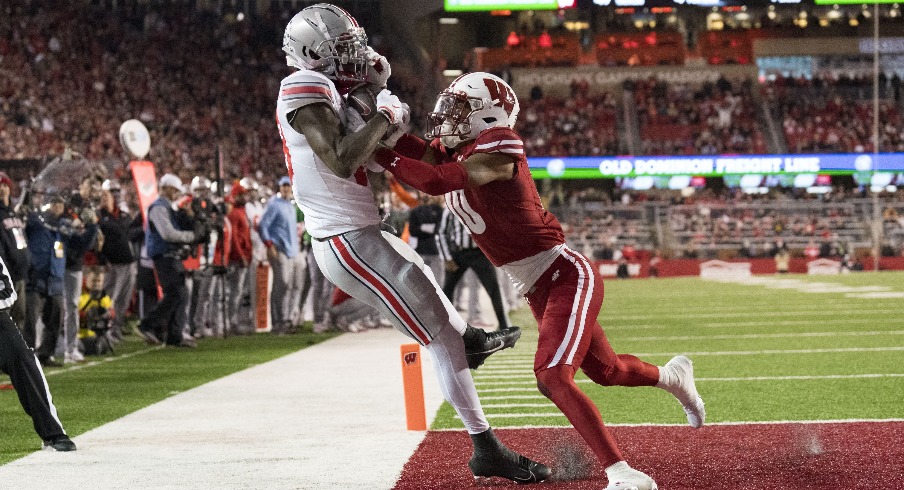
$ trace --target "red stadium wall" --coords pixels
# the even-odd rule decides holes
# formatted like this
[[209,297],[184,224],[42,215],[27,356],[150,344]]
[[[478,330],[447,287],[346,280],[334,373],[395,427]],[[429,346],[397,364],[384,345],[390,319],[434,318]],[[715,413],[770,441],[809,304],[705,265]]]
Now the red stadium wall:
[[[670,259],[668,260],[661,260],[655,268],[658,277],[669,277],[700,276],[700,264],[709,260],[693,259]],[[752,274],[776,274],[776,268],[775,261],[769,257],[744,260],[729,260],[725,262],[744,263],[750,263]],[[650,277],[651,268],[649,259],[642,259],[628,264],[631,277]],[[879,270],[904,270],[904,257],[882,257],[879,262]],[[617,265],[616,261],[593,261],[595,267],[605,277],[615,277]],[[792,258],[789,265],[789,273],[807,273],[807,264],[812,260],[804,258]],[[874,269],[873,260],[866,260],[862,262],[865,270],[870,271]]]

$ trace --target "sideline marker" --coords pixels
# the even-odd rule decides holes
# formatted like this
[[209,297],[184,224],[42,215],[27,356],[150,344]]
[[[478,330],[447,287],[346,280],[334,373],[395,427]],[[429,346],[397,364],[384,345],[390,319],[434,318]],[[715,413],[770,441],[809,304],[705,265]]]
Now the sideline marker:
[[420,348],[419,344],[403,344],[400,349],[401,353],[403,387],[406,412],[407,429],[414,431],[427,431],[425,403],[422,375]]

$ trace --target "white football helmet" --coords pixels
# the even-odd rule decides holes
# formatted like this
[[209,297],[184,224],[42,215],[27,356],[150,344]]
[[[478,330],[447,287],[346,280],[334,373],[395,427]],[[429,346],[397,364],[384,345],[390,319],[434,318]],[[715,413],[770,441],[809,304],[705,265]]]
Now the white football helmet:
[[444,146],[453,148],[466,141],[474,139],[483,131],[490,128],[503,126],[513,128],[515,124],[520,108],[518,100],[513,90],[505,81],[494,75],[483,72],[474,72],[457,77],[448,88],[439,94],[434,110],[429,115],[429,131],[426,136],[430,138],[440,138]]
[[341,8],[328,4],[317,4],[305,8],[295,15],[288,24],[284,34],[283,47],[288,65],[300,69],[307,69],[319,71],[335,81],[346,82],[359,82],[365,80],[367,64],[366,54],[367,38],[364,30],[350,14]]

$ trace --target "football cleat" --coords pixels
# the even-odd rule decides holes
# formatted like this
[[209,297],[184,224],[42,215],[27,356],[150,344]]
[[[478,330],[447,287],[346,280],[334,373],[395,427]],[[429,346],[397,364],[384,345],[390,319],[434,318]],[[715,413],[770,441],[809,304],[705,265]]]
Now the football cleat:
[[605,469],[609,484],[604,490],[658,490],[658,486],[652,478],[645,474],[632,468],[625,462],[625,461],[621,461]]
[[76,446],[72,440],[66,435],[59,435],[43,442],[43,449],[56,451],[59,452],[68,452],[76,450]]
[[685,356],[679,355],[670,360],[663,368],[670,371],[670,381],[664,388],[675,396],[682,405],[687,417],[689,424],[692,428],[701,428],[705,422],[705,408],[704,403],[695,386],[693,367],[691,360]]
[[514,452],[497,439],[491,428],[483,433],[471,435],[475,447],[474,452],[469,462],[469,467],[476,480],[483,478],[498,477],[505,478],[520,484],[538,483],[548,479],[552,473],[551,469],[545,465],[531,460],[524,456]]
[[465,350],[469,369],[476,369],[483,364],[488,357],[497,352],[514,346],[520,337],[521,333],[520,327],[508,327],[492,332],[486,332],[468,325],[467,330],[464,336],[465,346]]

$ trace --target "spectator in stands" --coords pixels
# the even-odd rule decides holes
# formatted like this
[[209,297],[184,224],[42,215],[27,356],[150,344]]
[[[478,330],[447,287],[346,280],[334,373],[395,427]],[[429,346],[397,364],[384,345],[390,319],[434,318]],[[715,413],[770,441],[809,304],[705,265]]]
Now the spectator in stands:
[[289,298],[290,285],[295,282],[294,274],[297,272],[296,263],[300,258],[300,251],[296,217],[291,180],[288,176],[282,176],[278,182],[279,192],[271,198],[265,209],[259,225],[259,231],[262,239],[267,248],[267,256],[273,275],[273,286],[271,296],[271,314],[272,332],[277,333],[294,333],[295,327],[291,322]]
[[18,299],[10,307],[10,314],[15,324],[20,328],[24,327],[26,308],[25,280],[28,272],[30,259],[25,230],[24,216],[12,205],[11,198],[13,183],[9,176],[4,172],[0,172],[0,219],[2,223],[0,230],[0,257],[7,266]]

